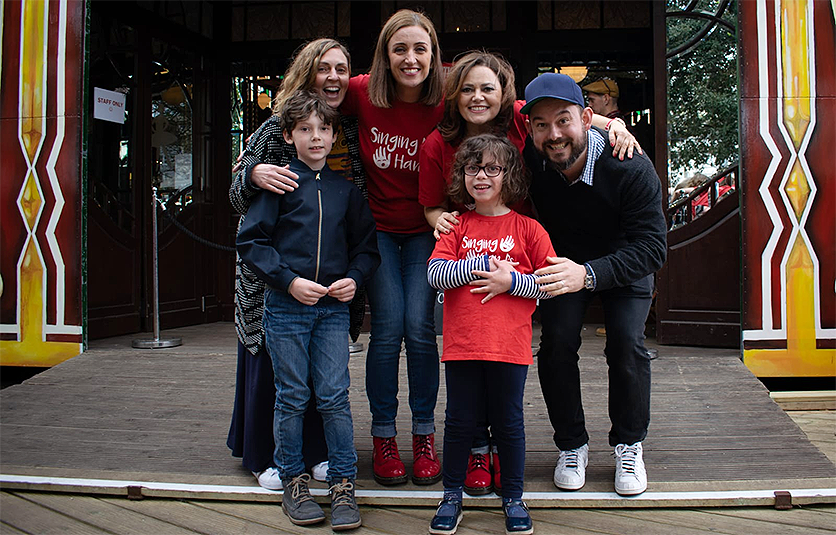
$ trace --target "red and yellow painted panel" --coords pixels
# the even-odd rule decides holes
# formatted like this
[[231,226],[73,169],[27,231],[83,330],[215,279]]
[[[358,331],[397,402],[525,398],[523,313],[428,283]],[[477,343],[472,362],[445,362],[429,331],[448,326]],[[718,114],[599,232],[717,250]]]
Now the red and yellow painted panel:
[[3,229],[0,244],[0,365],[51,366],[79,354],[83,350],[82,269],[82,143],[84,3],[79,1],[22,0],[2,3],[2,55],[0,59],[0,167],[0,220]]
[[759,377],[836,376],[836,180],[834,149],[836,145],[836,0],[742,0],[739,11],[741,78],[741,146],[743,237],[743,358],[749,369]]

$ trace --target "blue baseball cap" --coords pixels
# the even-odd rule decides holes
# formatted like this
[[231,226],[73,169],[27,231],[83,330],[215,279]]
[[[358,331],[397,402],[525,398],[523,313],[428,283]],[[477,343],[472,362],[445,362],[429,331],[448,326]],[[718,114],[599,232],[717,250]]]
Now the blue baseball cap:
[[527,85],[525,91],[526,104],[521,109],[521,113],[525,114],[529,114],[532,107],[540,100],[546,98],[550,98],[559,99],[585,107],[585,102],[583,96],[582,90],[572,78],[564,74],[554,73],[544,73],[536,78]]

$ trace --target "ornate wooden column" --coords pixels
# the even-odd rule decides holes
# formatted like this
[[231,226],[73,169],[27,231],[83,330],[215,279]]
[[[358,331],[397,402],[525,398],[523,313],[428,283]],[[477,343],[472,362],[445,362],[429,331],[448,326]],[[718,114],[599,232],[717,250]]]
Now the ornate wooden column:
[[833,248],[836,241],[836,169],[832,150],[836,143],[836,66],[835,62],[834,3],[812,0],[747,0],[740,2],[741,114],[741,141],[743,270],[743,362],[759,377],[833,376],[836,372],[836,255]]

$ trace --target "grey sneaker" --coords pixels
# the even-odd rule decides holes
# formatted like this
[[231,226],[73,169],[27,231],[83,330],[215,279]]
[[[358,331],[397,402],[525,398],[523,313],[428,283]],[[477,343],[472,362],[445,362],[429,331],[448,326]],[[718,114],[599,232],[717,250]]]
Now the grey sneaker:
[[362,525],[359,509],[356,503],[355,496],[355,486],[353,481],[349,479],[342,479],[339,483],[335,483],[330,487],[329,492],[331,500],[331,526],[334,531],[346,530],[356,528]]
[[308,525],[322,522],[325,518],[325,514],[317,503],[313,500],[308,487],[311,477],[306,472],[300,475],[291,479],[283,480],[284,491],[282,501],[282,508],[284,512],[295,525]]

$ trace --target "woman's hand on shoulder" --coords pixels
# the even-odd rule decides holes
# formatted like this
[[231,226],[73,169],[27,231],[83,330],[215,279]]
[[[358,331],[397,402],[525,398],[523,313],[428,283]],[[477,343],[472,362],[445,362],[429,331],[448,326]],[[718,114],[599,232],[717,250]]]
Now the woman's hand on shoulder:
[[610,122],[609,137],[610,144],[614,147],[613,156],[619,158],[619,160],[624,160],[625,155],[629,158],[633,157],[634,150],[643,155],[643,150],[635,137],[620,120],[614,120]]
[[297,180],[299,178],[297,174],[289,170],[289,166],[280,167],[275,165],[262,163],[254,166],[250,175],[250,182],[256,187],[279,194],[283,194],[295,190],[298,186]]
[[441,234],[449,234],[453,229],[453,227],[459,224],[458,216],[461,214],[457,211],[449,212],[444,211],[439,215],[434,226],[434,235],[436,240],[440,240]]

